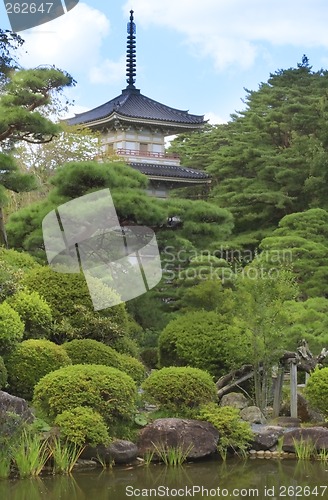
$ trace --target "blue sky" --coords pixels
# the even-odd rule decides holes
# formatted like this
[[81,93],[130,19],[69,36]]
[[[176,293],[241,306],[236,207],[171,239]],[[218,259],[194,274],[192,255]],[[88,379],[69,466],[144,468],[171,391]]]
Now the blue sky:
[[[142,93],[165,104],[197,114],[204,114],[214,123],[227,121],[233,111],[243,109],[244,88],[256,90],[260,82],[266,81],[270,73],[282,68],[295,67],[305,53],[309,58],[313,69],[328,68],[328,2],[324,0],[227,0],[166,0],[161,2],[154,0],[95,0],[82,2],[66,15],[42,26],[20,33],[26,41],[25,48],[27,54],[22,54],[21,63],[26,67],[32,67],[42,64],[53,64],[71,73],[78,83],[68,96],[75,101],[75,111],[80,112],[101,104],[118,95],[125,86],[126,25],[131,7],[135,12],[135,21],[137,25],[137,78],[136,85]],[[10,29],[3,3],[0,9],[1,28]]]

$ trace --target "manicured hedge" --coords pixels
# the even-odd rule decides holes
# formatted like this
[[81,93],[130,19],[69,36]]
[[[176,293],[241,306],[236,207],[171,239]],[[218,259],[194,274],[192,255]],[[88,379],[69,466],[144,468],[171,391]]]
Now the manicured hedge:
[[0,353],[5,354],[9,352],[14,348],[16,344],[22,340],[24,331],[24,324],[20,318],[18,313],[7,303],[2,303],[0,306]]
[[75,444],[81,446],[85,444],[89,444],[92,446],[96,446],[99,444],[107,444],[110,440],[105,422],[102,416],[94,410],[92,408],[79,406],[71,410],[67,410],[58,415],[55,420],[55,425],[59,426],[61,438],[62,437]]
[[212,379],[211,375],[204,371],[196,368],[188,367],[168,367],[154,372],[146,379],[142,385],[145,400],[156,405],[161,409],[183,414],[187,410],[198,408],[200,405],[215,401],[217,394],[216,386]]
[[9,304],[19,315],[25,326],[24,338],[40,338],[47,337],[50,335],[52,323],[52,318],[51,309],[44,299],[43,300],[37,292],[33,292],[19,291],[7,300]]
[[47,340],[41,339],[29,339],[17,345],[13,351],[6,358],[6,363],[8,374],[8,381],[10,392],[15,395],[30,400],[32,399],[34,387],[41,378],[48,373],[64,366],[70,365],[71,361],[68,355],[61,345],[59,346]]
[[136,359],[128,355],[122,354],[110,347],[98,341],[91,339],[76,339],[70,342],[66,342],[63,346],[71,359],[73,364],[98,364],[113,367],[122,370],[132,377],[139,385],[145,377],[145,369],[143,364]]
[[311,405],[317,409],[321,412],[326,416],[328,416],[328,367],[318,370],[317,370],[312,373],[309,379],[305,388],[305,393]]
[[67,410],[71,410],[79,406],[90,407],[102,415],[107,424],[131,419],[136,409],[136,398],[137,394],[135,382],[129,375],[117,369],[101,365],[84,365],[80,364],[65,367],[48,374],[39,381],[34,390],[33,404],[41,411],[53,419],[59,414]]

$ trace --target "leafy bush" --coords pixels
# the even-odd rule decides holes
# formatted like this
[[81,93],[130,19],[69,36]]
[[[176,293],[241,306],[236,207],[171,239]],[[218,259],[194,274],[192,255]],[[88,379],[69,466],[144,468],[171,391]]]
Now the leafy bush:
[[[92,338],[108,344],[113,344],[117,338],[124,337],[127,323],[127,314],[124,303],[101,311],[95,312],[83,273],[73,274],[55,272],[49,267],[42,267],[32,271],[24,276],[23,283],[30,291],[36,291],[49,304],[54,320],[59,324],[57,341],[61,342],[73,338]],[[100,296],[104,296],[104,286],[99,280],[95,279],[94,288]],[[67,329],[68,334],[64,335]]]
[[217,377],[221,376],[247,362],[252,359],[249,337],[245,326],[241,321],[233,320],[228,324],[224,317],[214,312],[194,311],[179,317],[170,322],[159,336],[159,346],[160,366],[181,366],[190,365],[207,371]]
[[8,382],[11,392],[16,395],[24,398],[30,400],[32,399],[34,386],[44,375],[61,367],[71,364],[71,360],[63,347],[59,346],[48,340],[29,339],[19,344],[16,347],[6,359],[6,363],[8,372]]
[[99,444],[107,444],[109,441],[109,436],[105,422],[102,416],[91,408],[79,406],[71,410],[67,410],[58,415],[55,420],[55,424],[60,428],[60,434],[69,441],[77,445],[81,446],[88,442],[92,446],[96,446]]
[[229,406],[221,407],[214,403],[210,403],[201,407],[198,418],[209,422],[218,429],[220,436],[218,450],[224,459],[229,448],[235,452],[244,454],[249,447],[249,445],[253,438],[253,433],[248,422],[242,421],[240,417],[240,413],[238,409]]
[[305,394],[309,401],[312,406],[316,408],[325,415],[328,416],[328,368],[322,368],[324,369],[314,371],[311,375],[309,379],[305,388]]
[[8,299],[7,301],[12,308],[18,313],[25,325],[25,329],[24,338],[37,338],[48,337],[51,330],[52,318],[51,309],[44,299],[43,300],[37,292],[32,292],[20,291]]
[[89,407],[101,414],[107,424],[121,420],[129,420],[135,412],[136,400],[136,385],[130,376],[117,369],[101,365],[84,365],[80,364],[65,367],[45,375],[38,383],[35,388],[33,402],[38,409],[52,419],[65,410],[71,410],[79,405]]
[[18,313],[7,303],[2,303],[0,306],[0,352],[3,354],[10,352],[15,346],[18,342],[22,340],[24,331],[24,324],[21,320]]
[[103,365],[116,368],[125,372],[133,378],[137,383],[141,383],[145,376],[145,369],[141,362],[130,356],[119,353],[110,347],[102,343],[92,339],[76,339],[63,345],[73,364],[92,364]]
[[168,367],[154,372],[146,379],[142,385],[145,401],[158,405],[161,410],[167,410],[180,413],[181,415],[201,405],[215,400],[217,392],[216,387],[210,375],[206,372],[196,368],[188,367]]
[[0,389],[4,389],[6,387],[7,381],[7,372],[5,364],[2,357],[0,355]]

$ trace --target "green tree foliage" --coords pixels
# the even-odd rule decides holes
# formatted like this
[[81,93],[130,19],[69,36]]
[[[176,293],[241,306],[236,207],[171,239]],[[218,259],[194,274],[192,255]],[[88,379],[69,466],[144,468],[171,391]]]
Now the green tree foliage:
[[158,405],[161,410],[168,410],[180,415],[187,414],[192,410],[196,410],[201,405],[215,400],[216,396],[216,387],[210,375],[206,372],[197,368],[187,367],[168,367],[154,372],[146,379],[142,385],[144,392],[144,397],[146,401]]
[[[201,200],[195,201],[179,199],[159,200],[146,195],[145,190],[147,183],[147,178],[130,167],[119,162],[103,163],[87,161],[83,162],[71,162],[58,169],[52,180],[53,188],[46,200],[26,208],[11,216],[8,226],[9,241],[17,248],[25,249],[33,253],[43,252],[43,242],[41,224],[45,215],[60,204],[99,189],[110,188],[117,213],[122,225],[133,224],[145,225],[161,231],[157,234],[161,249],[166,246],[170,238],[179,246],[179,241],[176,236],[180,237],[180,243],[189,242],[205,247],[213,239],[226,238],[231,232],[233,225],[232,217],[228,211]],[[178,216],[183,222],[182,226],[175,231],[168,229],[166,220],[171,216]]]
[[260,245],[262,253],[257,260],[260,264],[267,268],[276,268],[289,267],[295,275],[299,284],[303,298],[319,296],[327,297],[328,259],[328,211],[319,208],[308,210],[302,213],[295,213],[285,216],[279,223],[279,227],[269,236],[262,241]]
[[25,339],[30,338],[38,338],[49,337],[52,326],[52,316],[50,307],[44,299],[36,292],[19,291],[6,301],[19,315],[25,326],[24,337]]
[[328,105],[327,95],[328,83],[328,72],[323,70],[313,71],[304,57],[302,63],[293,68],[277,71],[269,76],[268,81],[260,84],[258,90],[246,90],[245,109],[232,115],[230,122],[187,137],[180,136],[172,143],[172,150],[182,154],[182,159],[186,164],[194,158],[201,158],[206,168],[213,176],[210,197],[221,207],[228,208],[234,214],[235,226],[233,241],[235,245],[246,245],[256,247],[258,242],[286,215],[316,207],[327,208],[327,168],[328,156],[327,127]]
[[237,369],[243,364],[249,362],[252,356],[251,343],[247,325],[238,319],[233,320],[231,316],[228,320],[224,316],[214,312],[200,311],[193,311],[180,316],[170,322],[160,335],[159,340],[160,366],[167,366],[174,365],[183,366],[190,365],[207,371],[217,377],[221,376],[233,369]]
[[6,363],[8,374],[8,382],[11,394],[30,400],[32,399],[34,387],[41,378],[48,373],[64,366],[70,365],[71,361],[68,355],[61,345],[59,346],[47,340],[41,339],[30,339],[24,341],[16,346],[6,358]]
[[102,343],[92,339],[76,339],[63,345],[73,364],[98,364],[116,368],[130,375],[139,385],[145,376],[145,369],[141,362],[130,356],[117,352],[112,348]]
[[20,171],[11,153],[14,144],[21,141],[36,144],[50,141],[61,129],[59,125],[55,124],[45,116],[45,111],[54,101],[59,94],[66,88],[74,84],[74,81],[70,75],[53,67],[30,69],[18,69],[13,53],[23,42],[19,35],[1,30],[0,35],[0,173],[0,230],[2,242],[8,247],[8,242],[4,222],[3,208],[8,202],[7,192],[20,192],[29,191],[37,186],[33,176]]
[[317,297],[302,301],[287,301],[284,305],[283,313],[286,317],[288,325],[285,330],[286,340],[288,340],[287,349],[293,351],[303,338],[307,341],[311,351],[314,355],[318,355],[322,349],[328,346],[328,300],[321,297]]
[[328,368],[323,368],[312,373],[310,377],[306,386],[306,395],[311,405],[320,411],[327,416],[328,414]]
[[5,303],[0,304],[0,354],[6,354],[12,350],[16,345],[16,344],[22,340],[24,331],[24,324],[21,320],[18,313],[8,304],[4,302]]
[[136,385],[130,376],[117,369],[100,365],[72,365],[57,370],[48,374],[39,381],[35,388],[33,402],[35,406],[52,419],[64,411],[81,406],[92,408],[100,414],[108,425],[120,422],[120,420],[129,421],[136,410]]
[[80,446],[87,444],[94,446],[101,444],[108,444],[110,440],[105,422],[102,416],[97,412],[91,408],[87,407],[79,406],[71,410],[67,410],[58,415],[55,420],[55,425],[59,427],[61,437],[74,444]]
[[250,342],[251,355],[248,359],[254,366],[255,397],[257,406],[264,409],[267,405],[272,366],[277,363],[287,345],[286,330],[289,321],[284,313],[286,301],[294,300],[297,296],[298,289],[290,272],[281,270],[278,274],[273,277],[264,273],[259,275],[259,270],[254,268],[255,274],[244,275],[239,278],[235,298],[235,312],[237,316],[242,318],[247,326],[248,338]]
[[6,388],[7,382],[7,370],[3,359],[0,355],[0,389],[2,390]]

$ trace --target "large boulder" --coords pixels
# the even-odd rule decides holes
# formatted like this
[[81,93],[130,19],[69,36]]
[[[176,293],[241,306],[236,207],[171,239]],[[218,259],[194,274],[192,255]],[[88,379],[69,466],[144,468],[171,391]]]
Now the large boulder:
[[223,396],[222,397],[220,401],[220,406],[229,406],[241,410],[245,408],[249,405],[249,401],[245,396],[244,394],[235,392],[231,392]]
[[300,428],[294,429],[290,431],[285,432],[284,436],[283,445],[282,447],[284,451],[289,452],[295,452],[294,441],[309,441],[313,443],[318,451],[323,450],[328,450],[328,428],[322,427],[310,427],[308,428]]
[[10,395],[9,393],[0,390],[0,410],[1,422],[5,418],[7,414],[13,413],[17,415],[25,422],[33,422],[34,416],[25,399]]
[[148,425],[140,432],[138,444],[139,455],[143,456],[149,451],[155,451],[154,444],[158,446],[164,446],[168,448],[173,447],[180,447],[188,452],[187,457],[193,459],[206,457],[217,452],[217,446],[219,439],[219,433],[211,423],[197,420],[174,418],[161,418]]
[[264,424],[266,423],[266,419],[260,409],[256,406],[249,406],[249,407],[242,409],[240,413],[241,418],[251,424]]
[[133,443],[129,441],[125,440],[115,440],[109,445],[99,445],[95,447],[87,446],[82,453],[81,458],[87,460],[100,460],[108,464],[112,462],[116,464],[128,464],[132,462],[136,459],[138,454],[138,450],[137,446]]
[[297,405],[298,417],[300,418],[301,422],[308,422],[319,423],[324,422],[325,419],[323,415],[322,415],[317,411],[312,408],[307,400],[303,395],[299,394],[297,394]]
[[284,431],[283,427],[277,426],[252,425],[252,429],[254,436],[252,443],[252,448],[257,451],[262,450],[268,450],[274,447],[277,443],[279,438],[283,435]]

